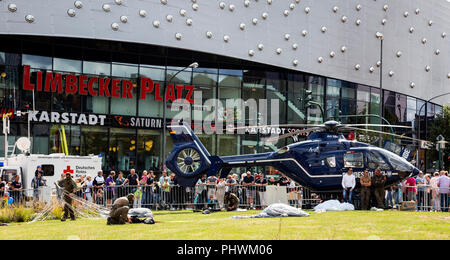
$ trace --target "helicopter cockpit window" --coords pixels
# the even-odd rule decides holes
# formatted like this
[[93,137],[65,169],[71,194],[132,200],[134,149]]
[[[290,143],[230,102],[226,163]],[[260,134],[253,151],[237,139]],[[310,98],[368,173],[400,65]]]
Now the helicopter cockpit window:
[[385,155],[388,159],[394,169],[400,171],[408,172],[412,172],[414,168],[413,167],[408,161],[394,154],[386,153],[385,154]]
[[327,157],[326,160],[329,167],[334,168],[336,167],[336,159],[333,155],[333,157]]
[[384,160],[378,153],[371,151],[370,150],[367,154],[367,159],[368,167],[372,169],[380,168],[382,170],[389,170],[390,168],[386,162]]
[[363,153],[359,152],[357,153],[348,153],[344,154],[344,167],[347,168],[351,167],[352,168],[364,168],[364,166]]

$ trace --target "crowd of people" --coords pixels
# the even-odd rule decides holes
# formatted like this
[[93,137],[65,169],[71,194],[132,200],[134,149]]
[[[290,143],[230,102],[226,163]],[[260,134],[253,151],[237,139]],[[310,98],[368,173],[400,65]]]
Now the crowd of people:
[[[307,189],[305,189],[284,175],[275,171],[275,175],[267,176],[261,172],[254,172],[248,171],[240,175],[232,173],[225,178],[202,175],[194,187],[182,187],[178,185],[176,174],[168,174],[167,170],[160,173],[152,171],[143,171],[140,175],[132,168],[127,176],[122,172],[110,171],[105,177],[103,171],[99,171],[96,177],[82,176],[74,179],[76,195],[88,201],[102,205],[111,206],[117,198],[133,194],[135,207],[145,207],[155,209],[183,209],[193,207],[198,210],[207,208],[228,209],[227,201],[232,193],[239,201],[239,206],[251,209],[259,209],[268,206],[267,185],[286,186],[288,194],[288,199],[291,206],[302,207],[305,200],[321,201],[316,194],[306,194]],[[349,168],[347,173],[342,176],[342,198],[344,202],[353,203],[359,201],[361,209],[367,210],[374,206],[378,208],[396,208],[404,201],[416,201],[418,210],[435,211],[449,211],[449,202],[450,178],[447,171],[436,172],[432,174],[423,174],[421,171],[417,177],[409,177],[401,182],[385,188],[386,177],[382,174],[380,169],[376,169],[373,176],[369,177],[369,171],[365,170],[360,180],[359,199],[355,200],[356,177],[353,173],[353,169]],[[3,196],[2,206],[17,204],[23,202],[23,187],[19,176],[15,176],[12,182],[0,182],[0,192]],[[43,175],[42,169],[39,165],[31,182],[32,193],[35,200],[39,200],[40,188],[48,185]],[[66,174],[61,174],[61,181],[65,178]]]
[[[433,174],[425,174],[421,171],[417,177],[410,177],[397,184],[385,188],[386,176],[382,175],[380,169],[375,169],[375,174],[371,179],[367,168],[360,180],[361,187],[360,194],[361,209],[366,210],[370,209],[372,204],[379,208],[397,208],[402,201],[416,201],[417,209],[421,211],[448,212],[449,208],[449,200],[450,178],[447,171],[436,172]],[[342,183],[343,192],[342,196],[344,202],[354,203],[353,196],[356,183],[356,178],[353,173],[353,169],[349,168],[347,174],[343,174]]]
[[101,170],[94,178],[81,176],[80,178],[75,179],[77,190],[76,194],[80,197],[92,202],[109,206],[113,204],[114,200],[129,194],[134,194],[135,198],[134,202],[136,207],[145,207],[157,209],[183,209],[193,206],[197,209],[201,209],[213,207],[220,209],[226,209],[226,194],[233,193],[239,198],[240,204],[250,209],[254,209],[267,206],[266,199],[266,185],[288,186],[289,193],[293,193],[289,197],[291,203],[301,207],[301,189],[295,182],[283,175],[277,180],[272,176],[268,179],[261,172],[253,174],[249,171],[239,176],[233,173],[224,178],[203,175],[197,182],[195,187],[182,187],[178,185],[177,179],[175,174],[169,174],[164,170],[159,176],[153,171],[143,171],[140,176],[136,173],[135,169],[131,169],[129,174],[125,177],[121,171],[116,175],[116,171],[110,171],[106,178]]

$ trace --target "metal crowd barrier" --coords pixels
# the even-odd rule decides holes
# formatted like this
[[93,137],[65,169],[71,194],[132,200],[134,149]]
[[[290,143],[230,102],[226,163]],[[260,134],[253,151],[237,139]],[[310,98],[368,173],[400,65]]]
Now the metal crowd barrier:
[[433,187],[429,185],[418,185],[416,186],[400,186],[399,188],[386,191],[385,202],[385,207],[393,207],[397,208],[400,207],[401,203],[405,201],[414,201],[416,204],[416,211],[444,211],[448,212],[449,210],[450,195],[447,193],[440,193],[440,189],[437,187]]
[[318,204],[320,200],[316,194],[310,192],[307,188],[299,186],[293,187],[257,186],[229,185],[231,186],[219,185],[197,185],[194,187],[183,187],[176,185],[162,186],[153,184],[148,186],[131,186],[127,185],[123,186],[104,187],[93,191],[93,196],[91,197],[81,194],[80,196],[93,202],[109,207],[111,206],[115,199],[127,195],[131,193],[135,195],[134,207],[144,207],[159,210],[201,209],[209,207],[220,208],[224,208],[224,195],[227,190],[237,195],[240,201],[239,208],[248,208],[261,209],[275,202],[281,202],[288,203],[292,206],[300,208],[308,207],[310,208]]
[[[261,209],[273,203],[282,202],[298,208],[311,209],[322,201],[321,197],[306,187],[298,186],[255,186],[231,185],[227,186],[221,185],[198,185],[192,188],[175,185],[162,186],[154,184],[149,186],[124,186],[104,187],[100,189],[94,189],[86,194],[85,189],[80,189],[76,192],[77,196],[103,206],[110,207],[117,198],[133,193],[136,197],[133,207],[144,207],[159,210],[202,209],[207,207],[224,208],[223,200],[226,190],[236,194],[240,201],[239,208]],[[412,187],[399,185],[398,188],[387,189],[385,193],[385,207],[399,209],[403,201],[415,201],[417,211],[449,211],[450,194],[441,194],[438,187],[433,187],[429,185],[420,185]],[[8,191],[9,197],[13,198],[13,205],[20,205],[31,206],[37,202],[48,202],[55,196],[61,196],[55,188],[47,186],[36,189],[27,189],[20,191]],[[2,206],[5,206],[6,193],[2,192]],[[353,202],[358,209],[359,202],[356,198]]]

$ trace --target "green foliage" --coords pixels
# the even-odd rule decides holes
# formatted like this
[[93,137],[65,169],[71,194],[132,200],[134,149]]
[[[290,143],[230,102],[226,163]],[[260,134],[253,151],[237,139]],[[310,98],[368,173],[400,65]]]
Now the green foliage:
[[60,219],[62,218],[64,213],[62,207],[58,206],[57,206],[52,210],[51,215],[54,219]]
[[[429,141],[436,142],[437,136],[442,135],[446,141],[450,141],[450,106],[444,106],[442,115],[438,115],[429,129],[430,137]],[[450,144],[447,144],[445,150],[443,151],[444,155],[444,164],[446,169],[450,169],[450,161],[448,158],[450,155]],[[438,160],[438,152],[434,146],[428,154],[428,161],[434,161]]]
[[0,211],[0,223],[22,222],[25,222],[30,221],[35,211],[31,208],[26,208],[22,206],[20,206],[16,208],[9,207],[1,208]]

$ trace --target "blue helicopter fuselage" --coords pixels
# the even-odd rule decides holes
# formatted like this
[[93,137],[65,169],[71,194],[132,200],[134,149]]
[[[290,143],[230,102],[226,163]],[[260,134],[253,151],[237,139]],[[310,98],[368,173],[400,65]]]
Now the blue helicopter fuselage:
[[386,186],[394,184],[404,178],[418,174],[418,170],[412,166],[409,162],[397,155],[386,150],[363,143],[359,142],[346,140],[341,134],[321,132],[312,134],[308,140],[292,144],[282,148],[275,152],[251,155],[231,156],[220,157],[224,164],[224,168],[229,168],[257,166],[271,166],[282,172],[295,181],[314,190],[321,191],[334,191],[342,189],[341,183],[343,174],[347,172],[348,168],[352,168],[358,183],[366,168],[369,172],[369,176],[373,176],[376,168],[380,168],[381,173],[387,177],[386,182]]
[[352,167],[359,186],[359,180],[366,168],[369,172],[369,176],[373,176],[376,168],[380,169],[381,173],[386,176],[386,186],[394,184],[409,176],[416,176],[420,171],[403,158],[386,150],[360,142],[346,140],[342,134],[335,132],[320,131],[311,133],[306,141],[295,143],[281,148],[277,151],[268,153],[228,156],[211,156],[198,138],[187,124],[173,125],[170,133],[175,146],[166,161],[166,166],[177,175],[178,183],[184,186],[193,186],[203,173],[209,176],[220,174],[220,177],[225,178],[233,168],[261,166],[271,166],[302,185],[317,191],[337,191],[342,189],[341,183],[343,175]]

